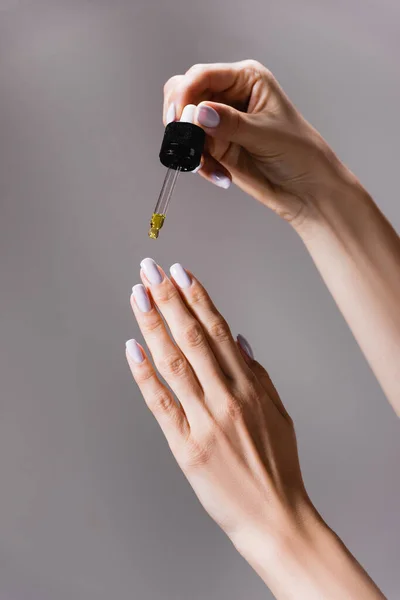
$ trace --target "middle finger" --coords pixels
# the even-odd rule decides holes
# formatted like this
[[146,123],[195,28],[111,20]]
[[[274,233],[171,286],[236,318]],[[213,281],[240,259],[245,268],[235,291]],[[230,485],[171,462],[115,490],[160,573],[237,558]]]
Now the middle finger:
[[148,258],[141,262],[142,269],[141,274],[143,282],[151,291],[152,298],[164,317],[174,339],[192,367],[206,395],[210,394],[215,395],[218,389],[226,390],[227,380],[208,342],[207,337],[201,324],[189,310],[183,301],[178,291],[159,266],[152,259]]

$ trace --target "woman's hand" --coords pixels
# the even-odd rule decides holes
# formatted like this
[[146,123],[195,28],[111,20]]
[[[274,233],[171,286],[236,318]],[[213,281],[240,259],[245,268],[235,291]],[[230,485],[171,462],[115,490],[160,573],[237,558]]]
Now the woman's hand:
[[[148,405],[162,428],[174,455],[208,513],[228,534],[233,534],[244,528],[257,527],[262,523],[272,531],[283,525],[283,514],[295,515],[308,502],[302,481],[298,460],[294,428],[265,370],[251,358],[251,350],[246,354],[235,341],[226,322],[216,309],[205,290],[192,274],[188,273],[179,265],[171,266],[172,282],[150,258],[142,262],[141,276],[144,285],[134,286],[131,300],[133,310],[157,369],[178,398],[180,406],[162,382],[142,349],[132,341],[128,344],[128,358],[134,376]],[[171,338],[162,319],[162,314],[171,333]],[[246,348],[243,338],[238,338]]]
[[389,400],[400,416],[400,312],[398,308],[400,301],[400,239],[358,180],[339,160],[322,137],[297,111],[268,69],[254,59],[237,62],[194,65],[185,74],[170,78],[164,88],[164,123],[180,118],[183,107],[188,104],[199,105],[195,114],[196,121],[207,133],[203,164],[199,174],[225,188],[231,180],[243,190],[272,209],[289,222],[301,237]]
[[132,308],[157,369],[177,397],[179,403],[159,379],[143,348],[134,340],[127,341],[127,359],[147,404],[163,430],[173,454],[207,512],[228,535],[237,548],[266,582],[277,597],[286,598],[382,598],[367,576],[326,527],[309,500],[302,481],[293,425],[266,371],[254,360],[249,345],[241,336],[235,341],[227,324],[198,280],[178,264],[171,267],[172,281],[153,260],[148,258],[141,262],[142,284],[134,285],[131,300]]
[[184,106],[188,104],[199,105],[196,112],[196,121],[207,133],[205,150],[200,174],[222,187],[227,187],[231,180],[244,191],[271,208],[295,227],[300,225],[306,218],[317,215],[316,203],[319,199],[331,197],[344,183],[354,182],[355,178],[342,164],[319,133],[303,118],[288,98],[270,71],[256,60],[244,60],[239,62],[194,65],[185,74],[171,77],[164,86],[163,120],[165,125],[172,120],[179,120]]

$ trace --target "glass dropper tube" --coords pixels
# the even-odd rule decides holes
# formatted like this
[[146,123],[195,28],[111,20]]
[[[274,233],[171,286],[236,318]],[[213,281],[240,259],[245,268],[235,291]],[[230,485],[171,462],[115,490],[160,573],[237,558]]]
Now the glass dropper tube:
[[159,155],[160,161],[167,169],[167,171],[158,200],[153,213],[148,234],[150,238],[157,239],[165,220],[168,207],[179,173],[193,171],[200,165],[205,142],[205,131],[199,126],[194,124],[194,118],[196,107],[193,103],[184,107],[180,120],[167,123]]
[[149,237],[153,239],[157,239],[161,228],[165,220],[166,214],[173,191],[175,187],[178,176],[181,170],[181,166],[177,168],[168,168],[166,174],[162,188],[151,219],[149,234]]

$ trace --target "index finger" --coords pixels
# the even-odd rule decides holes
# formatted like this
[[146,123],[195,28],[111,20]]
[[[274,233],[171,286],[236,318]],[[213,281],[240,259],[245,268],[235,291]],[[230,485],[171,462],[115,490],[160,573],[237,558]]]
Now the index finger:
[[172,101],[175,105],[176,119],[179,119],[183,109],[188,104],[198,104],[203,101],[208,100],[220,101],[233,106],[246,105],[250,97],[253,85],[259,76],[257,74],[256,61],[248,60],[229,63],[195,64],[183,75],[172,77],[166,84],[164,88],[164,116]]

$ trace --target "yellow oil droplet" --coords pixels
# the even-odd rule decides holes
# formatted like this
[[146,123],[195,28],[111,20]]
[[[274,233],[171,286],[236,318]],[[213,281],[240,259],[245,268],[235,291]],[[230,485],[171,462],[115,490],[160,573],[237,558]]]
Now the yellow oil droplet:
[[153,213],[150,224],[150,229],[148,234],[150,238],[155,239],[157,239],[159,235],[159,232],[163,225],[165,220],[165,214],[155,213]]

